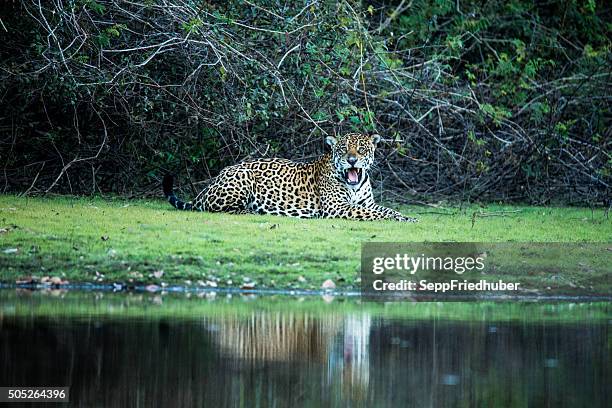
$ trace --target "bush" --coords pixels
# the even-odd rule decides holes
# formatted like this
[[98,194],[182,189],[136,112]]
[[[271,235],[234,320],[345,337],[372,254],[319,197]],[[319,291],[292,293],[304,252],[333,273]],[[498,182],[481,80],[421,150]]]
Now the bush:
[[270,0],[213,2],[177,0],[130,2],[116,0],[24,1],[3,5],[0,52],[0,140],[4,165],[4,191],[93,193],[112,192],[134,196],[156,193],[161,175],[168,172],[181,174],[194,183],[214,176],[222,167],[248,157],[277,156],[306,159],[323,152],[323,135],[349,131],[378,132],[384,139],[374,180],[386,198],[399,201],[492,200],[602,204],[610,195],[612,160],[610,153],[610,68],[611,64],[609,12],[599,2],[557,1],[548,2],[406,1],[365,3],[318,1],[280,3]]

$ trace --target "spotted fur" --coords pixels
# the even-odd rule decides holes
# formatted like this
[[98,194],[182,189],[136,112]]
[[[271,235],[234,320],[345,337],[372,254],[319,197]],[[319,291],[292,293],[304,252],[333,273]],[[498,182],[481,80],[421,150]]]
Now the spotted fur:
[[172,190],[173,180],[171,176],[165,177],[163,182],[164,192],[171,205],[180,210],[190,210],[233,213],[237,214],[252,213],[282,215],[303,218],[340,218],[360,220],[371,220],[390,219],[408,222],[417,222],[416,218],[406,217],[394,210],[378,205],[374,201],[368,171],[373,164],[376,145],[381,137],[377,135],[348,134],[338,138],[328,137],[325,141],[332,147],[330,152],[311,162],[300,163],[278,158],[250,160],[224,168],[216,178],[191,202],[183,202],[175,196]]

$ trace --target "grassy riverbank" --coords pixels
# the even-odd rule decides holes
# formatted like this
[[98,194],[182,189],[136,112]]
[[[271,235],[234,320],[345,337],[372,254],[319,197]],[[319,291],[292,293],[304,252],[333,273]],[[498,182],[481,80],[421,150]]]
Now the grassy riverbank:
[[[361,242],[365,241],[392,242],[454,241],[473,242],[610,242],[612,235],[612,223],[600,209],[499,206],[456,208],[402,208],[404,213],[418,216],[422,221],[417,225],[392,222],[359,222],[340,220],[302,220],[281,217],[180,212],[172,209],[163,201],[69,198],[22,198],[0,195],[0,280],[6,283],[32,277],[38,281],[54,276],[71,282],[177,284],[198,286],[319,289],[323,280],[332,279],[338,287],[358,287]],[[515,276],[525,289],[561,290],[610,293],[610,274],[597,269],[584,268],[561,280],[552,272]],[[499,276],[508,278],[509,270]]]

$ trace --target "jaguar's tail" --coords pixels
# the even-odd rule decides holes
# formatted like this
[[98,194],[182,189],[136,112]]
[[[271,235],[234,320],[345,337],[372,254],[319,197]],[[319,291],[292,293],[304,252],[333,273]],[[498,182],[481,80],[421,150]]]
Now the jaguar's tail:
[[176,196],[173,191],[173,185],[174,177],[171,175],[166,175],[163,179],[162,185],[164,194],[167,199],[172,206],[179,210],[192,210],[192,202],[186,202],[182,201],[178,198]]

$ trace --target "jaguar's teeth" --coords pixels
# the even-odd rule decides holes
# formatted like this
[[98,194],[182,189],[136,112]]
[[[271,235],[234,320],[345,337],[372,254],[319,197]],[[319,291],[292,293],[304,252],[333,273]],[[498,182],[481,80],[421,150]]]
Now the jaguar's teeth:
[[363,177],[363,169],[361,168],[354,167],[346,169],[345,168],[344,174],[344,178],[347,184],[352,185],[358,185]]

